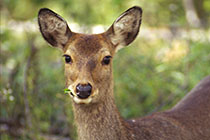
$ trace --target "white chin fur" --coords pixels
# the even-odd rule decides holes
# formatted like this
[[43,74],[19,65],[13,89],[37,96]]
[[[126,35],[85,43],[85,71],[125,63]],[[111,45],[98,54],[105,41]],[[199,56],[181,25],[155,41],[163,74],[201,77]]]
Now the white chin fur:
[[80,99],[76,96],[74,96],[73,99],[75,103],[80,104],[89,104],[92,100],[92,98],[90,97],[86,99]]

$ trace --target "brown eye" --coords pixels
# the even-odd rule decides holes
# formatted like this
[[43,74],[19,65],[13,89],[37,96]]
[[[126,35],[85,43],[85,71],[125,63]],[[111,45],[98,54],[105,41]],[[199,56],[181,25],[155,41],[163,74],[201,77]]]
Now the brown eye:
[[71,57],[68,55],[63,55],[65,58],[65,62],[67,63],[71,63],[72,61]]
[[112,57],[110,56],[105,56],[102,61],[103,66],[104,65],[108,65],[109,64]]

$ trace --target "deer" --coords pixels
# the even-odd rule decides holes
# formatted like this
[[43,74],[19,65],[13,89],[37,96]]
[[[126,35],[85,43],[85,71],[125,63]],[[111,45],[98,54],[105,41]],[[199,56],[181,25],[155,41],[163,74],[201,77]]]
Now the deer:
[[113,88],[113,74],[112,72],[113,58],[117,51],[133,42],[138,34],[142,19],[142,7],[135,6],[130,8],[118,17],[107,31],[97,34],[87,34],[72,32],[66,21],[58,14],[47,8],[40,9],[38,16],[38,22],[41,34],[46,41],[52,46],[62,50],[65,63],[65,71],[66,86],[70,91],[69,93],[73,110],[75,123],[79,140],[210,140],[210,75],[205,78],[172,108],[165,111],[152,113],[153,114],[142,117],[128,120],[122,118],[115,103]]

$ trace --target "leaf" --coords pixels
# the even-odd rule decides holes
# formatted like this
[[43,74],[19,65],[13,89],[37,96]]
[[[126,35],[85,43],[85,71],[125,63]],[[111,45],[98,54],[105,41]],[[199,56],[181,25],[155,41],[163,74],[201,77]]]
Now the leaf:
[[66,88],[65,90],[64,88],[64,92],[65,94],[69,94],[70,93],[70,89]]

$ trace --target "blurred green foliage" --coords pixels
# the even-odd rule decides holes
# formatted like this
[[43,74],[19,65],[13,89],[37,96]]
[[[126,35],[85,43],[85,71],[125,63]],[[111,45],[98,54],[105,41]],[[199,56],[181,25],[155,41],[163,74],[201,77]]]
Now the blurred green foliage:
[[[15,138],[24,139],[50,139],[50,136],[56,136],[60,139],[68,137],[75,139],[76,135],[71,107],[70,98],[63,91],[65,84],[62,53],[48,46],[42,37],[38,30],[37,21],[37,13],[40,8],[47,7],[55,11],[64,17],[69,23],[71,28],[71,23],[78,25],[84,32],[97,25],[101,24],[105,28],[111,25],[116,18],[125,10],[134,5],[140,5],[143,9],[143,20],[140,34],[137,39],[133,44],[118,52],[115,57],[114,62],[115,94],[118,107],[123,117],[128,118],[146,115],[156,111],[160,111],[172,107],[204,77],[210,74],[210,27],[210,0],[203,0],[195,6],[201,5],[197,11],[201,21],[205,24],[199,28],[191,28],[188,24],[185,15],[185,10],[181,0],[111,0],[91,0],[87,1],[77,0],[64,0],[60,1],[52,0],[2,0],[0,4],[1,11],[0,32],[1,45],[0,52],[0,112],[1,138],[5,140]],[[29,111],[27,114],[27,105]]]

